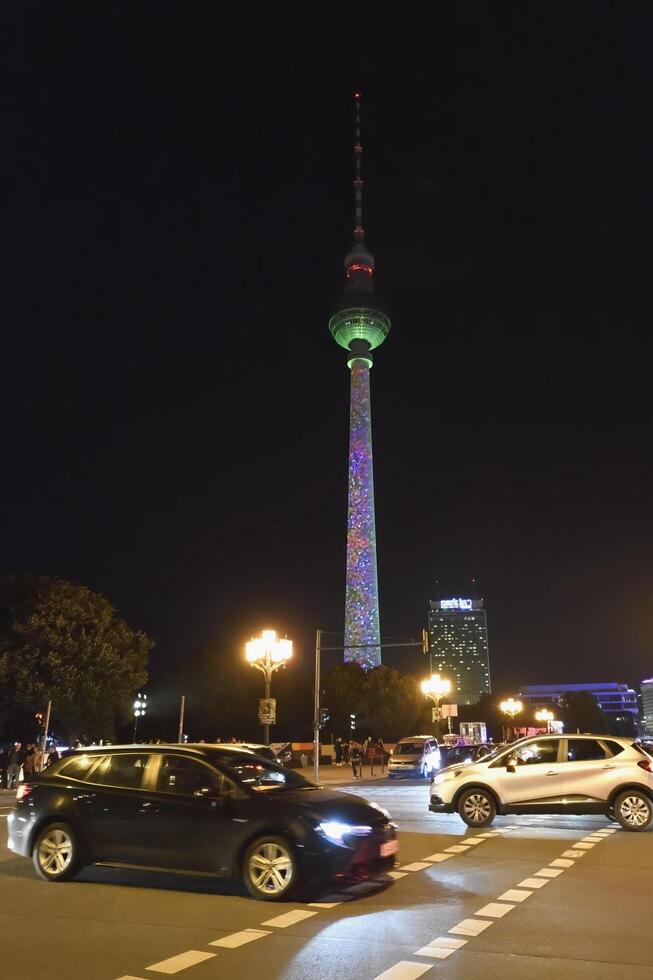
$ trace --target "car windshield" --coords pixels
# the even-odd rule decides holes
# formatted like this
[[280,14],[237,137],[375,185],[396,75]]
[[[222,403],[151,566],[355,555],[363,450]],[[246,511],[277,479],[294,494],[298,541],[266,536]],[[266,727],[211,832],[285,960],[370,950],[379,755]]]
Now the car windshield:
[[287,769],[260,757],[230,752],[215,754],[215,759],[241,784],[248,787],[257,792],[281,791],[292,789],[315,789],[315,786],[298,773]]
[[422,743],[414,742],[400,742],[395,747],[393,754],[396,755],[413,755],[422,753],[423,745]]

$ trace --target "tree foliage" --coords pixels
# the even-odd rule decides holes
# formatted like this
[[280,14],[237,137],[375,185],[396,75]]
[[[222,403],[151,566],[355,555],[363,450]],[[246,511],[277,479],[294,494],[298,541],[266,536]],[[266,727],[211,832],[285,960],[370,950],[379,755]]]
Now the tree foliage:
[[154,642],[143,633],[131,630],[107,599],[85,588],[63,580],[40,577],[0,579],[0,703],[9,719],[23,711],[43,710],[48,700],[53,702],[52,726],[67,737],[113,737],[116,725],[128,718],[134,693],[147,682],[148,655]]
[[607,717],[599,705],[595,696],[587,691],[568,692],[562,700],[560,707],[560,718],[564,724],[564,729],[566,733],[584,732],[602,734],[608,731]]
[[424,725],[424,715],[425,701],[415,677],[384,666],[365,672],[357,664],[342,664],[327,672],[324,677],[322,703],[329,708],[331,716],[329,727],[336,735],[347,736],[350,730],[350,714],[356,714],[356,735],[374,734],[390,741],[416,733],[419,727]]

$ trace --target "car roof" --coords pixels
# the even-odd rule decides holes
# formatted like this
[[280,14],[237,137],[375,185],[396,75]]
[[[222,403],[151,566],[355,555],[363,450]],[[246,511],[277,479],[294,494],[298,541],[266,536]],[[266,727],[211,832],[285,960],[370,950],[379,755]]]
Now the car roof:
[[244,743],[174,743],[145,744],[113,744],[100,746],[96,745],[80,747],[72,751],[76,754],[86,754],[90,753],[103,754],[108,752],[123,751],[153,752],[186,751],[190,753],[201,753],[208,750],[216,749],[252,754],[251,749]]
[[408,742],[418,740],[428,740],[435,739],[435,736],[431,735],[416,735],[412,736],[407,736],[399,740],[399,742]]

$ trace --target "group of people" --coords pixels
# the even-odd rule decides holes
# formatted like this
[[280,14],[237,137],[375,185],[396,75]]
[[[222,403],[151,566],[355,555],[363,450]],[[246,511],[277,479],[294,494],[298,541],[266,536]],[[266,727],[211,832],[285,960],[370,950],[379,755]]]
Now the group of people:
[[362,778],[363,763],[367,757],[371,767],[373,758],[379,761],[383,771],[386,759],[384,744],[380,737],[376,738],[368,737],[362,743],[354,738],[347,740],[337,737],[334,743],[335,765],[339,766],[351,764],[354,778]]
[[23,780],[28,780],[30,776],[41,771],[47,765],[60,757],[56,747],[51,748],[45,756],[43,750],[37,743],[31,743],[24,745],[20,742],[16,742],[8,748],[0,750],[0,788],[15,789],[21,778],[21,771]]

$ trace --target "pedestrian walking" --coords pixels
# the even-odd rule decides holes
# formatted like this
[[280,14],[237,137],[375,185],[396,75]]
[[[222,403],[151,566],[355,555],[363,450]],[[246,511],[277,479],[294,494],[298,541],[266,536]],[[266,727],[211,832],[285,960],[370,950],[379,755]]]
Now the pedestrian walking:
[[362,778],[362,753],[360,744],[352,739],[349,744],[349,756],[352,768],[354,778]]
[[21,742],[16,742],[9,753],[7,772],[7,788],[10,789],[17,787],[20,779],[20,772],[26,755]]
[[338,767],[342,766],[343,762],[343,750],[342,739],[339,737],[337,737],[334,744],[335,761],[335,765]]
[[386,762],[384,744],[382,738],[378,737],[375,743],[375,748],[378,756],[380,754],[381,762],[381,768],[382,774],[385,770],[385,760]]

